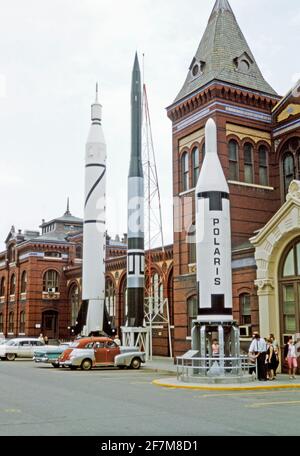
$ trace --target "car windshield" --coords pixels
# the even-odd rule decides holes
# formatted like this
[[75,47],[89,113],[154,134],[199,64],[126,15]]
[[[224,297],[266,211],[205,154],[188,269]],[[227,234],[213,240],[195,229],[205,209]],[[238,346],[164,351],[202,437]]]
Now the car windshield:
[[11,346],[17,345],[19,343],[15,340],[9,340],[6,344],[6,345]]
[[0,345],[3,344],[7,343],[6,342],[6,339],[1,339],[0,341]]

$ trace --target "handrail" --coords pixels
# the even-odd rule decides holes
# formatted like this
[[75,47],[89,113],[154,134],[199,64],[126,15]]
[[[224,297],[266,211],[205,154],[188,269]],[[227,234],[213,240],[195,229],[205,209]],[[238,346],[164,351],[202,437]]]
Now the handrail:
[[[196,376],[209,377],[214,375],[210,373],[211,368],[215,367],[219,369],[219,373],[215,376],[243,376],[249,373],[249,369],[253,369],[257,373],[257,366],[249,361],[249,357],[245,355],[242,355],[238,357],[222,357],[218,356],[210,357],[195,357],[187,358],[183,356],[177,356],[177,379],[186,377],[187,376],[191,377]],[[218,366],[215,366],[216,362]],[[195,370],[198,372],[195,374]]]

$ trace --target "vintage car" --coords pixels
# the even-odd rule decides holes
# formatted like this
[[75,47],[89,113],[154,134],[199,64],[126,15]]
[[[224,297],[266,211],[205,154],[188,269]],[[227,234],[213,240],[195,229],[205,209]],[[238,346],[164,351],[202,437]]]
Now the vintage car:
[[69,348],[65,350],[59,358],[59,362],[60,366],[68,367],[73,370],[79,368],[83,370],[89,370],[94,367],[107,366],[115,366],[121,368],[128,367],[134,369],[140,369],[141,363],[145,363],[145,353],[140,351],[135,347],[121,347],[108,337],[87,337],[78,340],[72,343]]
[[16,358],[32,358],[35,350],[39,347],[44,347],[42,348],[48,351],[57,347],[50,345],[46,345],[40,340],[36,338],[15,338],[8,340],[4,343],[0,345],[0,356],[1,360],[5,360],[12,361]]
[[71,343],[69,342],[67,343],[62,343],[56,347],[54,347],[49,350],[45,349],[45,347],[40,347],[40,349],[34,351],[33,360],[37,363],[43,363],[52,364],[52,366],[56,368],[60,367],[59,364],[58,359],[61,354],[69,347]]

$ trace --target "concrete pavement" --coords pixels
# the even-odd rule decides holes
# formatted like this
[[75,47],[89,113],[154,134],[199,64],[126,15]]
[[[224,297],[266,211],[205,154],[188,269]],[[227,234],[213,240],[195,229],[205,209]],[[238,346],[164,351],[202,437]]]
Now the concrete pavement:
[[154,356],[151,361],[146,362],[142,369],[145,370],[164,374],[173,374],[170,377],[158,378],[153,381],[154,385],[168,388],[187,389],[197,390],[220,391],[264,390],[298,388],[300,388],[300,376],[297,376],[296,379],[289,379],[289,376],[284,374],[278,374],[276,380],[264,382],[256,381],[240,384],[228,384],[216,385],[201,383],[202,384],[190,382],[188,383],[177,380],[176,375],[177,371],[177,367],[172,358],[160,357]]

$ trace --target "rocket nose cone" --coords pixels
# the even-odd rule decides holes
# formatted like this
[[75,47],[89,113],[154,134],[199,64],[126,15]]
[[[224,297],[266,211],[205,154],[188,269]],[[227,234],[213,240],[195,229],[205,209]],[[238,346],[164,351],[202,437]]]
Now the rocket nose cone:
[[211,118],[206,122],[205,129],[205,141],[206,153],[217,153],[217,130],[215,121]]

